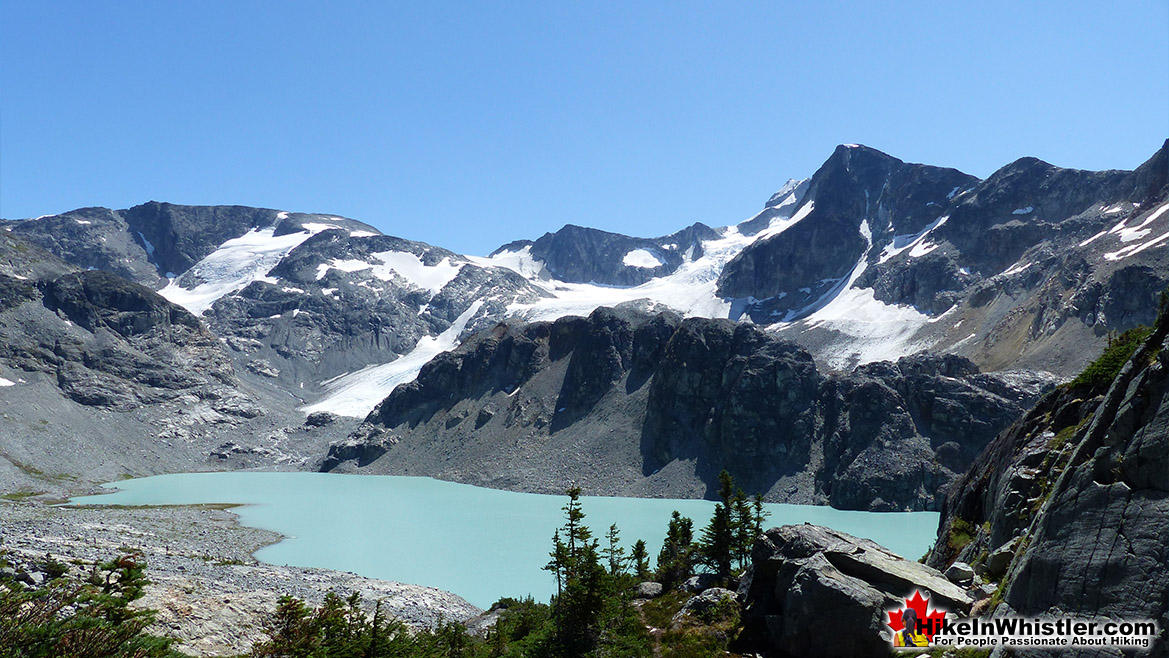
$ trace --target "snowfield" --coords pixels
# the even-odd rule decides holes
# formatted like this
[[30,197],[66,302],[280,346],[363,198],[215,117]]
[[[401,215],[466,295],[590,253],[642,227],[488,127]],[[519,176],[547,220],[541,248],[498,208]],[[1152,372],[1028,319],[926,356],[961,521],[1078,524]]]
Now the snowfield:
[[201,260],[179,278],[173,280],[159,292],[163,297],[186,308],[196,315],[200,315],[222,297],[242,289],[254,281],[263,280],[273,283],[278,282],[266,278],[266,274],[294,249],[314,234],[333,226],[314,224],[317,230],[274,236],[275,227],[251,230],[241,237],[226,241],[217,250]]
[[331,412],[339,415],[363,418],[399,385],[413,381],[423,365],[442,352],[450,350],[457,346],[459,337],[469,321],[478,311],[483,302],[476,301],[446,330],[436,337],[426,336],[420,339],[414,350],[389,363],[373,366],[323,382],[328,392],[321,400],[300,409],[307,414],[319,411]]

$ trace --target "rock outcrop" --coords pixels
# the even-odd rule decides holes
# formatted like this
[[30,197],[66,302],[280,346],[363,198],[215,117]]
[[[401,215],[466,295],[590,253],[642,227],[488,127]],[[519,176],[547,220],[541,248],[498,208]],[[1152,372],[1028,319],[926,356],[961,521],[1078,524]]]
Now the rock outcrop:
[[1101,386],[1064,387],[1048,395],[1032,412],[998,437],[954,488],[946,501],[938,541],[928,561],[941,568],[956,559],[973,563],[975,570],[1000,583],[992,614],[1058,615],[1157,620],[1163,632],[1150,655],[1166,651],[1169,624],[1169,392],[1169,316],[1163,310],[1154,330],[1112,381]]
[[1019,372],[1015,378],[986,375],[961,357],[921,354],[891,363],[870,364],[846,375],[821,375],[809,353],[752,325],[644,312],[621,307],[546,323],[503,323],[426,364],[416,381],[399,387],[371,413],[357,433],[333,447],[322,468],[375,473],[422,474],[482,484],[556,492],[569,473],[591,494],[711,495],[719,471],[727,468],[747,491],[759,491],[772,501],[826,503],[845,509],[892,510],[936,509],[943,490],[997,432],[1014,420],[1051,379]]
[[527,251],[531,257],[543,263],[549,275],[560,281],[576,283],[597,283],[607,285],[637,285],[673,272],[685,262],[702,256],[702,242],[720,237],[719,232],[701,223],[697,223],[673,234],[656,238],[638,238],[570,224],[553,233],[547,233],[535,241],[521,240],[506,244],[493,253]]
[[928,592],[932,603],[961,615],[969,611],[974,597],[936,570],[901,557],[870,541],[816,525],[772,527],[757,541],[753,549],[751,565],[741,581],[738,593],[743,605],[744,630],[741,644],[785,656],[889,656],[890,644],[881,634],[888,634],[886,610],[900,608],[915,591]]

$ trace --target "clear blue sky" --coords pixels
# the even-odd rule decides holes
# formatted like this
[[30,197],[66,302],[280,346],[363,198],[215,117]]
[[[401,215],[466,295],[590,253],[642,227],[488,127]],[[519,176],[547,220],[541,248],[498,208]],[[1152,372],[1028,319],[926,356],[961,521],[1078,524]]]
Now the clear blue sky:
[[720,226],[747,218],[788,178],[810,176],[838,143],[862,142],[909,161],[952,166],[982,177],[1017,157],[1032,155],[1062,166],[1095,169],[1137,167],[1169,137],[1169,2],[804,2],[798,3],[598,2],[57,2],[5,0],[0,5],[0,217],[29,217],[92,205],[126,207],[152,199],[191,204],[240,204],[341,214],[371,223],[384,231],[473,254],[573,223],[639,235],[661,235],[698,221]]

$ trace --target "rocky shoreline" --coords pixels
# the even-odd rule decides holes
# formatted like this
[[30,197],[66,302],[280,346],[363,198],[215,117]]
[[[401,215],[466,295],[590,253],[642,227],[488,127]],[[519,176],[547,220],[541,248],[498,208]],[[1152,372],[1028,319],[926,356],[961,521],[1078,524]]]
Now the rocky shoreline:
[[[75,573],[86,573],[92,564],[129,552],[137,552],[147,565],[147,577],[153,582],[137,605],[158,610],[154,632],[180,639],[179,651],[196,656],[230,656],[248,652],[253,643],[263,638],[262,625],[281,595],[289,594],[317,606],[330,589],[344,596],[357,591],[370,609],[380,600],[383,609],[414,628],[433,627],[443,621],[464,621],[483,612],[455,594],[432,588],[373,579],[331,570],[261,564],[252,553],[283,538],[278,533],[239,525],[236,516],[223,506],[94,507],[50,506],[38,501],[0,501],[0,548],[13,566],[43,564],[48,557],[65,564]],[[41,580],[45,576],[28,567],[30,580]]]

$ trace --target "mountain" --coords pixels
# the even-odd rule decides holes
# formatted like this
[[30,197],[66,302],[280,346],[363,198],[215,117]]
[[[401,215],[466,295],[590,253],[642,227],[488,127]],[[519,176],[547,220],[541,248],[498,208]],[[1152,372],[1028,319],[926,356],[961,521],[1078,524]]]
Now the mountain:
[[[878,470],[883,458],[800,463],[791,469],[808,475],[791,492],[775,489],[784,477],[759,464],[758,483],[777,499],[810,500],[857,507],[929,507],[984,439],[958,441],[958,458],[918,412],[900,360],[923,350],[964,357],[953,378],[1020,405],[989,379],[1027,388],[1052,376],[1002,371],[1031,370],[1067,377],[1079,371],[1115,332],[1152,320],[1148,308],[1169,280],[1166,147],[1135,171],[1088,172],[1063,169],[1027,157],[982,180],[952,169],[908,163],[861,145],[843,145],[808,179],[788,181],[753,218],[716,229],[697,223],[670,235],[644,239],[570,225],[536,239],[510,242],[486,257],[459,255],[437,246],[385,235],[366,224],[342,217],[236,206],[185,206],[154,202],[122,210],[87,208],[49,217],[0,222],[3,234],[55,256],[60,274],[98,270],[142,286],[191,312],[201,330],[216,337],[242,395],[251,399],[296,458],[262,453],[260,439],[229,441],[204,451],[206,464],[230,466],[320,462],[329,443],[341,445],[367,414],[439,355],[462,344],[480,345],[497,331],[526,333],[540,326],[567,327],[604,306],[631,313],[748,323],[763,336],[791,341],[808,355],[816,375],[844,396],[853,378],[875,379],[898,396],[873,420],[875,431],[913,441],[922,456],[937,460],[921,488],[910,477],[903,492],[843,495],[847,468]],[[690,446],[677,454],[659,451],[653,462],[678,478],[673,484],[657,478],[654,490],[705,491],[709,470],[734,453]],[[610,425],[643,426],[651,408],[639,401],[610,410]],[[529,394],[546,403],[560,359],[550,359]],[[751,339],[735,358],[769,360],[773,342]],[[461,388],[451,403],[478,417],[473,397],[488,381]],[[503,463],[483,477],[501,486],[541,480],[529,474],[506,477]],[[135,400],[169,399],[162,382],[138,382]],[[195,361],[170,363],[176,379],[205,376]],[[8,356],[0,365],[18,370],[50,367]],[[495,428],[499,442],[520,441],[516,425]],[[822,455],[871,455],[876,448],[852,446]],[[49,282],[41,282],[34,303],[52,307]],[[595,417],[579,427],[556,425],[556,434],[582,432]],[[818,383],[814,417],[827,419]],[[664,370],[652,378],[663,392],[671,379]],[[105,340],[103,332],[73,324],[93,340]],[[413,467],[439,472],[439,467],[421,458]],[[651,461],[623,465],[634,476]],[[674,464],[703,464],[696,475]],[[663,415],[651,428],[679,421]],[[321,446],[315,460],[304,456],[311,446]],[[908,409],[910,423],[896,421]],[[463,454],[456,445],[442,454]]]
[[924,354],[862,367],[849,374],[821,374],[808,351],[748,324],[620,308],[549,322],[501,324],[426,363],[416,380],[398,387],[348,440],[333,446],[321,469],[404,475],[424,474],[481,485],[557,493],[569,478],[595,494],[694,497],[714,495],[718,471],[727,468],[743,487],[778,502],[827,504],[846,509],[885,510],[937,509],[938,492],[965,470],[981,449],[1053,383],[1051,378],[1031,373],[983,374],[963,357]]
[[1162,630],[1149,655],[1162,655],[1166,648],[1165,629],[1169,627],[1169,458],[1169,305],[1162,301],[1159,320],[1126,361],[1113,355],[1115,377],[1078,379],[1051,392],[1032,410],[994,440],[946,497],[937,544],[928,556],[928,564],[942,569],[956,561],[967,563],[985,580],[998,584],[997,597],[987,602],[1000,612],[1032,616],[1053,614],[1131,619],[1154,619]]
[[276,398],[241,381],[223,344],[196,316],[146,287],[105,271],[79,269],[8,231],[0,231],[0,455],[0,484],[5,490],[56,491],[68,490],[79,477],[83,484],[166,471],[202,470],[217,459],[212,455],[231,438],[247,445],[251,455],[268,465],[282,464],[300,468],[326,439],[296,429],[302,421]]

